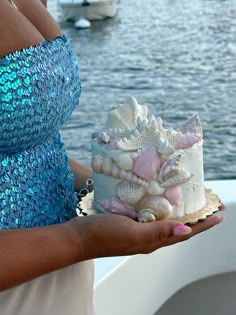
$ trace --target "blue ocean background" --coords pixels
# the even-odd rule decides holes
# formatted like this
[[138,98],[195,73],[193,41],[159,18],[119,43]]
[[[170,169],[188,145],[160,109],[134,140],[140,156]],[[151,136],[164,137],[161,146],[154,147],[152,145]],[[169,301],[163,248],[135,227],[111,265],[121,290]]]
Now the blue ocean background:
[[146,104],[153,115],[162,117],[165,127],[177,127],[197,112],[200,116],[204,132],[204,166],[206,179],[229,179],[236,178],[236,36],[236,0],[120,0],[118,13],[115,18],[103,21],[94,22],[89,30],[76,30],[71,23],[65,22],[59,11],[55,0],[49,0],[49,10],[59,23],[64,33],[70,37],[73,49],[78,59],[82,84],[82,92],[80,104],[62,130],[64,141],[69,155],[77,160],[89,166],[91,157],[90,139],[93,132],[101,129],[106,119],[106,112],[114,106],[126,101],[128,96],[135,96],[140,104]]

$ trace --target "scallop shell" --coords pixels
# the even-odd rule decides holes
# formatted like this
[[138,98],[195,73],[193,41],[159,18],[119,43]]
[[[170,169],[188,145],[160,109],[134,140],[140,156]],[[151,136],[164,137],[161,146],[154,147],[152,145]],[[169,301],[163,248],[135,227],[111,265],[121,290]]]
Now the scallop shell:
[[147,218],[147,213],[151,213],[152,215],[151,217],[155,216],[155,220],[159,220],[166,219],[170,217],[173,211],[173,207],[172,206],[167,199],[164,198],[159,196],[155,196],[145,195],[135,207],[138,214],[138,220],[141,222],[148,222],[144,220],[146,216]]
[[139,105],[134,97],[130,97],[128,100],[127,104],[122,104],[120,105],[116,108],[108,113],[108,119],[106,123],[107,127],[110,128],[134,128],[136,125],[138,116],[139,117],[145,118],[147,117],[148,109],[146,106]]
[[125,204],[130,205],[132,206],[137,204],[142,197],[143,197],[145,193],[145,189],[144,187],[130,182],[124,181],[122,181],[116,185],[116,194]]
[[132,209],[127,207],[120,199],[113,197],[112,198],[108,198],[99,200],[96,201],[107,211],[109,211],[113,213],[127,216],[133,219],[136,219],[137,217],[137,213]]
[[155,148],[153,147],[149,147],[140,154],[136,160],[134,166],[134,173],[138,176],[146,180],[150,180],[154,178],[155,174],[160,170],[160,159],[158,154]]

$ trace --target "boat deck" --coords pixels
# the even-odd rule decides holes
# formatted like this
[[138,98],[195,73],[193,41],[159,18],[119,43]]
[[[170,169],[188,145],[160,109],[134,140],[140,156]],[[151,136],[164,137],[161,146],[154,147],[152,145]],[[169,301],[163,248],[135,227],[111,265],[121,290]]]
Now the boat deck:
[[227,211],[222,211],[221,214],[225,216],[226,220],[221,224],[187,241],[169,247],[163,248],[149,255],[138,255],[130,257],[120,257],[97,259],[95,262],[95,289],[94,302],[96,311],[96,315],[151,315],[155,314],[166,301],[177,292],[186,286],[200,279],[204,279],[208,277],[236,271],[236,253],[234,241],[236,231],[235,227],[236,217],[236,198],[234,197],[233,188],[236,187],[236,180],[226,180],[222,181],[210,181],[206,182],[206,187],[210,188],[219,195],[222,200],[227,207]]

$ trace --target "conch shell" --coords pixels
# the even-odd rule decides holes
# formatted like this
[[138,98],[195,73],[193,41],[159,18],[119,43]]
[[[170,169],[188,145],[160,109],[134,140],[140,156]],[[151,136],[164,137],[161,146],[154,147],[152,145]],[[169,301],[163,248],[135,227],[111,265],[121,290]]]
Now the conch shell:
[[134,174],[130,171],[126,171],[126,170],[120,168],[118,165],[112,158],[104,157],[99,155],[95,155],[92,159],[91,165],[94,172],[102,174],[119,179],[125,180],[132,183],[145,187],[148,187],[149,183],[143,179],[140,178]]
[[135,128],[137,123],[137,118],[140,117],[143,119],[147,117],[148,109],[146,106],[140,105],[138,104],[136,99],[134,97],[130,97],[128,100],[127,104],[122,104],[118,106],[118,107],[108,113],[108,119],[106,123],[107,127],[110,128],[123,128],[121,129],[128,128]]
[[145,195],[135,207],[138,214],[138,221],[141,222],[149,222],[159,220],[166,219],[170,217],[173,211],[173,207],[172,206],[168,200],[164,198],[159,196],[155,196]]

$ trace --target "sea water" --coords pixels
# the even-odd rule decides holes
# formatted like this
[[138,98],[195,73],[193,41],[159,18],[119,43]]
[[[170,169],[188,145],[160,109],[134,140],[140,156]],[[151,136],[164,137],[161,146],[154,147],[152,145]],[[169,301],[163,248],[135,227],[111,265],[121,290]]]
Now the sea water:
[[91,156],[90,143],[91,134],[101,129],[105,122],[106,112],[114,106],[126,101],[127,97],[131,95],[136,97],[139,103],[148,105],[153,115],[162,117],[166,127],[177,127],[197,112],[200,116],[204,132],[204,163],[206,179],[227,179],[236,178],[236,33],[236,0],[145,0],[120,0],[117,17],[108,20],[93,22],[90,29],[82,30],[77,30],[61,16],[55,0],[49,0],[49,10],[58,21],[64,33],[70,37],[73,49],[78,59],[82,84],[82,92],[80,104],[62,130],[65,143],[69,155],[85,164],[89,165]]

